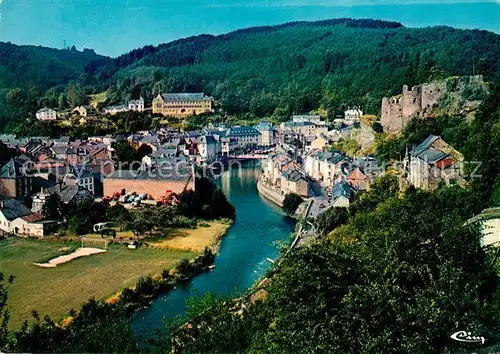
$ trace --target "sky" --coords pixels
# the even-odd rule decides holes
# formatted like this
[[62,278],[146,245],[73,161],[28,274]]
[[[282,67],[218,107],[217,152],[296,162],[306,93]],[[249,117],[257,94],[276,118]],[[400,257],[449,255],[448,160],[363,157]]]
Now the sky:
[[216,34],[225,33],[236,29],[260,25],[270,25],[299,20],[310,21],[342,17],[365,18],[375,18],[400,22],[409,27],[420,27],[438,25],[445,25],[461,28],[484,29],[500,33],[500,0],[481,1],[469,0],[456,1],[446,0],[317,0],[254,0],[250,1],[232,0],[44,0],[0,0],[0,41],[27,44],[40,45],[58,48],[75,45],[78,49],[91,48],[104,55],[116,56],[136,48],[151,44],[155,45],[183,37],[205,33]]

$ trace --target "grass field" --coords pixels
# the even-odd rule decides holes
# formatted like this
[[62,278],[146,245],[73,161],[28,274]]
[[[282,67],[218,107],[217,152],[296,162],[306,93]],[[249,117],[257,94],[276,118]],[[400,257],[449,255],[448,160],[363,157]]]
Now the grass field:
[[[197,229],[166,229],[161,231],[157,230],[153,231],[151,236],[147,233],[139,238],[145,242],[147,247],[162,249],[172,249],[188,251],[199,253],[203,251],[205,247],[209,247],[217,251],[220,238],[224,236],[231,224],[220,221],[211,221],[207,222],[199,222]],[[116,239],[120,239],[131,240],[136,238],[131,231],[119,231],[116,227]],[[82,236],[88,240],[96,239],[97,240],[114,240],[111,236],[100,237],[102,235],[94,233]],[[92,247],[92,243],[85,243],[85,246]]]
[[107,98],[107,92],[101,92],[101,93],[89,95],[89,101],[91,105],[95,105],[97,104],[106,102]]
[[148,247],[163,249],[176,249],[190,251],[200,253],[207,247],[211,247],[216,253],[218,249],[218,241],[227,231],[230,225],[222,222],[205,222],[206,226],[199,226],[195,229],[175,229],[167,230],[165,235],[160,237],[155,237],[146,240]]
[[142,247],[136,250],[130,250],[123,244],[112,244],[108,252],[87,257],[83,257],[57,267],[46,269],[38,267],[32,264],[43,260],[47,260],[60,254],[63,247],[78,247],[80,243],[70,243],[39,241],[14,238],[6,240],[0,240],[0,271],[7,275],[12,274],[16,276],[15,282],[8,289],[9,300],[8,301],[11,314],[10,329],[18,329],[24,319],[31,319],[31,310],[36,309],[42,317],[47,314],[56,320],[63,318],[71,308],[78,310],[81,304],[85,302],[90,298],[103,299],[126,287],[132,286],[140,276],[160,274],[163,269],[173,267],[181,258],[193,258],[195,254],[187,251],[171,249],[167,250]]

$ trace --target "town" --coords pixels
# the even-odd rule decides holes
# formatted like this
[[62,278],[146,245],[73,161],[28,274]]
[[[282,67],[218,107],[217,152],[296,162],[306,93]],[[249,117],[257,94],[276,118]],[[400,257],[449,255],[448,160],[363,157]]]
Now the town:
[[231,1],[106,1],[86,0],[29,2],[0,0],[0,353],[445,353],[500,352],[500,87],[498,1],[397,2],[393,4],[286,1],[235,2]]
[[[0,205],[0,230],[6,235],[45,237],[55,232],[63,220],[50,220],[43,216],[44,205],[54,193],[66,205],[87,201],[120,203],[129,208],[168,204],[184,191],[195,190],[196,171],[216,171],[241,161],[258,160],[261,164],[262,172],[256,186],[261,195],[282,207],[286,196],[292,194],[311,202],[304,217],[313,219],[331,207],[348,207],[358,193],[369,190],[372,182],[379,176],[392,171],[399,174],[401,186],[410,185],[427,190],[435,189],[442,182],[448,185],[463,184],[463,156],[438,136],[430,136],[418,145],[407,147],[406,156],[397,164],[383,164],[373,153],[353,152],[342,148],[342,142],[353,141],[353,136],[357,136],[361,148],[368,152],[373,145],[376,125],[380,125],[374,116],[365,115],[360,108],[347,108],[342,116],[331,122],[316,114],[293,115],[289,121],[274,125],[266,120],[250,126],[230,125],[223,123],[211,123],[197,131],[181,131],[175,128],[163,127],[155,131],[137,131],[129,135],[111,136],[93,136],[83,139],[62,136],[57,138],[41,137],[19,138],[13,135],[1,135],[0,140],[5,151],[13,156],[2,165],[0,176],[0,195],[5,198]],[[70,114],[77,115],[83,123],[87,120],[104,120],[106,116],[128,111],[143,112],[149,110],[166,117],[186,117],[192,115],[214,113],[215,100],[203,93],[167,93],[156,97],[149,108],[142,97],[119,106],[103,107],[99,113],[95,107],[79,106],[68,112],[60,112],[46,107],[36,112],[37,119],[43,122],[64,119]],[[402,129],[400,109],[392,117],[387,108],[389,99],[382,100],[382,128],[392,134]],[[123,149],[135,152],[136,161],[121,161],[120,153]],[[414,116],[418,108],[411,108],[406,115],[406,123]],[[432,102],[424,104],[427,108],[439,101],[431,90]],[[359,140],[359,131],[365,131]],[[405,85],[403,93],[409,92]]]

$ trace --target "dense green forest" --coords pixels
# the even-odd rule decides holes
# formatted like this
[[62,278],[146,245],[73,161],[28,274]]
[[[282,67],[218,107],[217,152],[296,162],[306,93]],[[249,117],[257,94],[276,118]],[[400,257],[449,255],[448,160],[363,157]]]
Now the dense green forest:
[[[294,113],[301,113],[320,108],[331,116],[337,109],[351,105],[361,105],[366,113],[379,113],[381,97],[399,93],[403,84],[414,84],[453,75],[483,74],[487,81],[498,82],[500,77],[500,48],[498,34],[476,30],[460,30],[447,27],[437,27],[417,29],[407,28],[398,23],[373,20],[336,19],[316,22],[298,22],[275,26],[249,28],[218,36],[203,35],[182,39],[154,47],[146,46],[114,59],[98,57],[83,63],[83,59],[93,55],[90,51],[78,54],[84,67],[78,76],[71,68],[56,65],[62,62],[73,67],[81,68],[60,54],[46,62],[45,58],[33,61],[32,56],[19,57],[6,60],[10,65],[33,68],[34,75],[17,75],[14,87],[20,86],[21,92],[0,92],[0,121],[22,120],[40,106],[70,107],[85,101],[85,95],[106,91],[109,105],[142,95],[149,101],[159,92],[185,92],[202,91],[215,97],[224,113],[248,119],[273,116],[280,120]],[[46,93],[46,88],[65,82],[71,86],[54,88]],[[51,68],[40,73],[38,68],[47,66]],[[31,82],[38,91],[30,93]],[[72,51],[64,51],[65,55],[70,55]],[[20,51],[29,49],[15,47]],[[34,58],[42,56],[33,54]]]
[[287,116],[292,113],[302,113],[321,106],[326,109],[336,108],[341,105],[361,105],[369,113],[379,113],[381,97],[398,93],[404,83],[413,84],[452,75],[471,75],[475,66],[475,72],[484,74],[487,80],[497,81],[500,76],[500,48],[498,44],[498,35],[484,31],[458,30],[446,27],[417,29],[410,29],[394,25],[385,27],[371,22],[362,27],[363,21],[352,21],[359,26],[351,26],[347,23],[326,21],[315,23],[298,23],[285,26],[257,28],[216,37],[203,35],[176,42],[161,47],[115,72],[105,67],[98,76],[109,77],[116,99],[140,92],[149,99],[160,91],[204,91],[216,97],[224,111],[230,114],[249,114],[260,117],[268,115]]
[[[73,103],[72,99],[84,102],[85,92],[80,87],[89,75],[85,73],[85,68],[92,63],[98,62],[103,64],[112,59],[95,54],[94,50],[86,49],[78,52],[75,48],[61,50],[38,46],[20,46],[10,43],[0,42],[0,131],[9,130],[9,126],[13,128],[13,123],[21,121],[30,116],[32,117],[37,110],[45,106],[56,108],[65,108],[68,104],[68,100]],[[68,86],[73,81],[74,85]]]
[[153,49],[147,46],[141,55],[126,56],[116,60],[131,63],[124,67],[103,67],[98,76],[102,78],[108,77],[116,99],[140,92],[149,98],[161,91],[203,91],[215,96],[224,110],[230,114],[250,113],[255,116],[277,115],[286,116],[292,113],[302,113],[322,106],[327,109],[341,105],[362,105],[368,113],[378,113],[382,96],[398,93],[404,83],[413,84],[451,75],[470,75],[474,72],[484,74],[487,80],[498,81],[500,74],[500,48],[498,44],[498,35],[484,31],[457,30],[447,27],[408,29],[394,23],[371,21],[332,20],[312,23],[294,23],[283,26],[255,28],[215,37],[206,35],[185,39]]
[[86,67],[91,63],[100,62],[104,64],[111,59],[96,54],[93,50],[87,49],[79,52],[74,46],[70,49],[61,50],[38,46],[21,46],[10,43],[0,42],[0,90],[18,87],[23,88],[33,87],[41,90],[68,84],[70,80],[83,79],[83,75]]

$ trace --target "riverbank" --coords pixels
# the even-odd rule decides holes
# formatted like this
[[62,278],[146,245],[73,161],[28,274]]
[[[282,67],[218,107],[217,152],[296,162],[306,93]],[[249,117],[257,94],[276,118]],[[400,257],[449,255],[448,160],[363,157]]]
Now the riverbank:
[[164,328],[164,317],[172,319],[178,316],[184,316],[188,308],[188,299],[211,293],[215,295],[230,296],[243,293],[255,283],[269,268],[272,264],[266,259],[276,259],[279,255],[279,249],[277,243],[288,242],[290,233],[294,231],[296,222],[284,214],[280,207],[266,198],[257,191],[256,186],[261,166],[255,163],[247,163],[240,169],[234,168],[224,173],[217,181],[218,186],[223,190],[231,204],[236,207],[236,218],[220,245],[219,253],[214,262],[216,268],[209,272],[205,272],[194,277],[191,281],[168,292],[168,296],[161,296],[155,299],[149,307],[140,310],[136,313],[132,322],[132,327],[136,334],[142,337],[150,337],[158,328]]
[[177,228],[166,231],[164,236],[145,239],[144,245],[147,247],[161,249],[176,249],[200,253],[207,247],[211,249],[216,255],[219,251],[220,243],[233,223],[233,221],[229,219],[223,219],[225,220],[211,221],[200,221],[196,229],[181,229]]
[[[133,307],[133,302],[129,299],[124,298],[123,294],[126,294],[128,298],[130,293],[135,293],[134,299],[139,305],[143,305],[162,295],[166,296],[173,287],[179,284],[184,284],[197,275],[211,269],[219,249],[220,243],[233,223],[231,219],[224,219],[220,221],[202,222],[196,230],[176,229],[172,230],[173,237],[161,238],[156,238],[150,241],[144,243],[144,247],[163,250],[180,249],[193,252],[203,253],[194,259],[188,260],[184,259],[173,269],[165,269],[160,273],[153,276],[148,276],[152,281],[152,286],[155,290],[150,294],[144,293],[136,286],[123,289],[106,299],[107,302],[114,303],[121,301],[128,307]],[[207,229],[205,233],[197,232],[200,227]],[[179,237],[185,237],[184,242],[175,241]]]
[[[173,270],[183,260],[194,261],[208,246],[215,255],[221,242],[233,222],[225,219],[225,221],[201,221],[196,229],[172,229],[163,237],[155,237],[151,239],[144,239],[145,243],[137,249],[129,249],[126,242],[110,243],[107,252],[72,259],[55,267],[43,268],[36,265],[80,249],[82,242],[78,239],[48,239],[38,240],[13,237],[0,241],[0,269],[4,274],[16,276],[16,281],[9,288],[9,308],[11,313],[10,330],[18,330],[25,320],[31,320],[31,310],[36,309],[41,316],[48,315],[55,321],[65,318],[71,309],[77,309],[91,298],[117,300],[124,289],[136,287],[138,280],[143,277],[161,278],[162,273]],[[96,240],[103,240],[100,236]]]
[[16,277],[14,283],[9,286],[9,298],[8,302],[11,318],[8,326],[12,331],[20,328],[24,320],[30,320],[32,310],[36,309],[42,318],[46,314],[56,321],[65,317],[71,309],[77,309],[91,298],[104,299],[114,294],[120,289],[134,285],[141,276],[160,274],[165,268],[172,269],[183,259],[192,259],[196,257],[196,253],[180,250],[162,250],[144,247],[134,250],[129,250],[125,244],[111,244],[107,252],[76,259],[53,268],[42,268],[33,264],[61,255],[61,249],[72,248],[76,249],[80,246],[80,242],[68,242],[26,239],[20,238],[11,238],[0,241],[0,269],[7,276],[12,274]]
[[285,195],[281,190],[277,190],[263,181],[261,177],[259,177],[257,183],[257,189],[260,194],[280,207],[283,207],[284,199],[285,199]]

